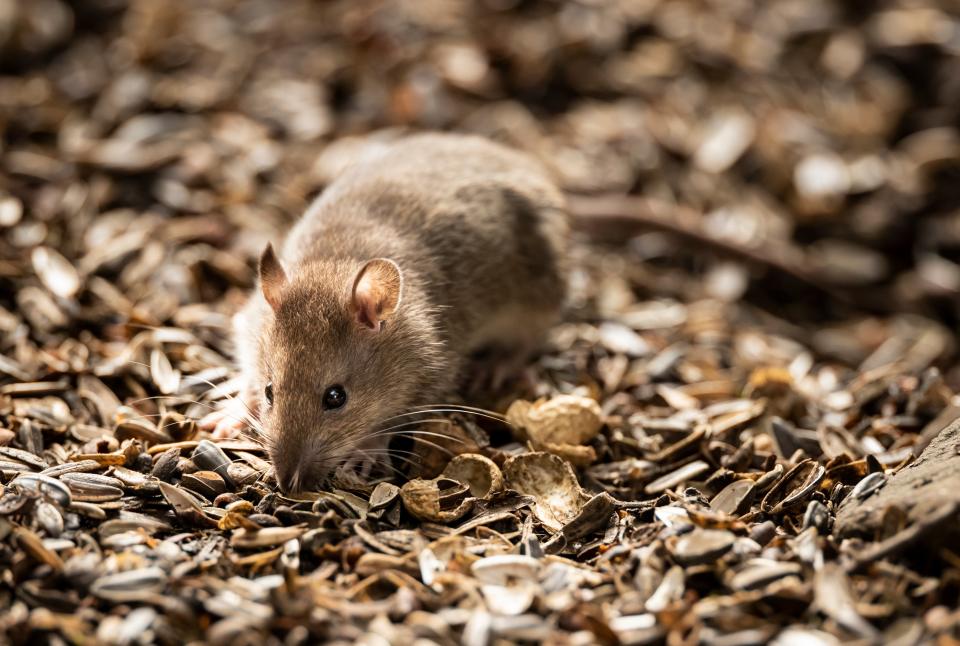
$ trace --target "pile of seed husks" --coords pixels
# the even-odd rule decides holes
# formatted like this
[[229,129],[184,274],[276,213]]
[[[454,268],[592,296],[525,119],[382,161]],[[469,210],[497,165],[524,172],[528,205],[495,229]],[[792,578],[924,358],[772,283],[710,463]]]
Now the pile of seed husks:
[[[960,316],[960,239],[957,20],[932,3],[885,1],[869,11],[826,1],[716,2],[306,1],[0,0],[0,640],[15,643],[383,643],[720,644],[951,643],[960,637],[957,469],[931,469],[955,461],[960,382],[954,329]],[[228,323],[253,282],[252,259],[288,226],[372,132],[390,126],[449,128],[491,135],[538,155],[573,193],[634,193],[692,214],[685,239],[651,231],[609,247],[581,239],[575,247],[569,312],[525,374],[477,410],[430,414],[430,435],[412,434],[379,480],[339,473],[328,490],[292,499],[278,493],[264,449],[248,438],[211,443],[194,421],[236,391]],[[918,472],[928,504],[882,504],[904,478]]]
[[[894,514],[865,535],[841,537],[834,530],[835,513],[844,499],[870,499],[958,410],[939,372],[926,364],[946,340],[940,330],[902,321],[874,330],[883,341],[858,370],[818,361],[802,344],[767,330],[746,308],[707,300],[689,304],[663,300],[625,303],[616,314],[556,328],[551,349],[533,369],[534,391],[510,404],[503,417],[457,413],[411,452],[422,459],[388,481],[339,483],[329,490],[293,499],[278,494],[261,446],[247,440],[209,442],[190,418],[204,410],[208,382],[227,375],[222,356],[202,339],[216,328],[193,321],[181,327],[124,328],[102,343],[85,334],[40,347],[24,335],[4,360],[4,370],[24,373],[0,386],[0,497],[1,627],[13,642],[57,636],[63,640],[249,643],[266,635],[297,642],[321,639],[484,644],[495,640],[654,643],[667,639],[744,644],[802,636],[817,644],[857,638],[904,643],[956,632],[957,556],[948,545],[940,553],[893,552],[917,526]],[[596,274],[589,285],[606,285],[595,297],[609,298],[620,274]],[[930,524],[916,540],[936,540],[942,529]],[[78,317],[90,307],[74,302]]]

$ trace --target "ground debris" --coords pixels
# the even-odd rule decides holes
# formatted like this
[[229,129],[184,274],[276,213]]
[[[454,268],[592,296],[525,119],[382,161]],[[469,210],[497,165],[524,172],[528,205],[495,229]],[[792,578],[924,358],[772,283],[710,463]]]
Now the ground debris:
[[[417,2],[0,0],[0,642],[23,643],[669,643],[950,643],[960,638],[955,541],[958,517],[960,218],[956,194],[958,95],[957,16],[945,9],[905,0],[854,9],[838,2]],[[236,393],[229,322],[254,282],[256,259],[268,239],[275,242],[341,168],[406,129],[452,129],[492,136],[538,156],[558,178],[581,218],[573,253],[570,310],[524,378],[438,423],[430,444],[413,442],[369,481],[347,472],[326,490],[295,497],[281,495],[258,438],[214,442],[194,421]]]

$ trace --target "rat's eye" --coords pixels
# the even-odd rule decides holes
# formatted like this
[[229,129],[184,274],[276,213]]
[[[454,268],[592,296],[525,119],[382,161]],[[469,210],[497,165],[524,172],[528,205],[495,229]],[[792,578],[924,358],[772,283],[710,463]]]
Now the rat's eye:
[[269,406],[273,406],[273,387],[272,382],[268,382],[265,387],[264,392],[266,400]]
[[323,406],[327,409],[334,409],[342,407],[346,403],[347,395],[345,389],[339,385],[335,385],[327,388],[324,393],[323,398]]

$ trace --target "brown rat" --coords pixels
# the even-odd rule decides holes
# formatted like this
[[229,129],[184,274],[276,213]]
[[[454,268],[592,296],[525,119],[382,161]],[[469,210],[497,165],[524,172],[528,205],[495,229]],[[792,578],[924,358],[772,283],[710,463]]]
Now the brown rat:
[[[241,401],[256,417],[265,436],[279,484],[287,492],[316,486],[330,470],[382,442],[374,435],[390,419],[418,406],[443,404],[454,392],[471,355],[491,347],[517,358],[532,350],[559,313],[565,296],[564,258],[567,230],[562,194],[536,162],[520,153],[478,137],[444,134],[423,134],[400,139],[358,162],[335,179],[291,230],[278,257],[268,245],[260,261],[260,288],[236,319],[236,337],[243,382]],[[221,433],[236,426],[236,419],[222,415],[206,421]]]

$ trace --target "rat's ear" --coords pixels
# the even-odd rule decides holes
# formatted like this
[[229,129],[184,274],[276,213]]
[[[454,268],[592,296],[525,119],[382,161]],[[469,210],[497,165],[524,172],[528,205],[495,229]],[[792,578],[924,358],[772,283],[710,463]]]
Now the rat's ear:
[[383,323],[396,311],[401,299],[403,281],[400,267],[393,261],[383,257],[368,261],[360,270],[355,278],[352,290],[352,305],[356,318],[360,323],[373,330],[378,331]]
[[261,289],[266,300],[275,311],[279,307],[280,295],[287,282],[287,277],[275,254],[272,244],[268,243],[260,258],[259,267],[259,274]]

